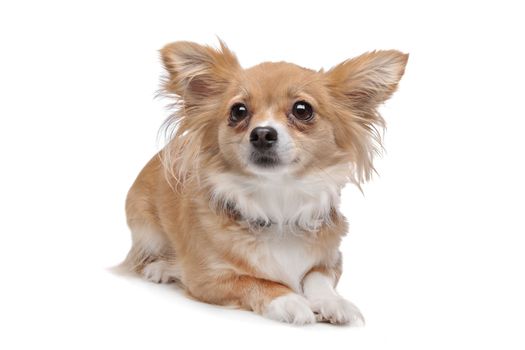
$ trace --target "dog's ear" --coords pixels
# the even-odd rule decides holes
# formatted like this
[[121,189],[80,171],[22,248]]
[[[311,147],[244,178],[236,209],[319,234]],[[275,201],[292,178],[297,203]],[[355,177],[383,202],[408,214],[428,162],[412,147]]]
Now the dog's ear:
[[164,66],[168,73],[168,77],[164,82],[164,89],[169,93],[174,94],[183,99],[185,103],[193,104],[199,101],[206,101],[207,99],[223,92],[228,84],[232,79],[236,71],[240,70],[240,66],[236,57],[221,40],[218,50],[208,46],[204,46],[191,42],[181,41],[169,44],[160,50],[161,55]]
[[331,69],[327,72],[328,84],[331,89],[336,95],[339,102],[350,106],[357,113],[366,113],[375,108],[389,98],[396,89],[399,81],[404,73],[405,67],[408,59],[408,55],[394,50],[378,51],[366,53],[355,58],[345,61]]
[[369,179],[374,170],[373,163],[374,154],[381,152],[381,134],[378,130],[386,124],[377,110],[378,105],[387,100],[396,89],[399,81],[404,73],[408,55],[397,51],[390,51],[378,51],[367,53],[350,60],[345,61],[326,72],[326,83],[333,100],[334,109],[333,118],[338,119],[338,127],[334,132],[337,143],[343,150],[347,151],[355,167],[353,178],[355,183],[361,183]]

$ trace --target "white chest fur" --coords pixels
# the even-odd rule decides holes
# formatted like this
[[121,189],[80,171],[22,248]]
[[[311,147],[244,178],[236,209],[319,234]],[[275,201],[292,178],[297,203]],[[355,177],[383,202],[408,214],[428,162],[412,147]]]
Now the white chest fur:
[[230,173],[215,174],[207,178],[212,188],[212,199],[225,203],[232,203],[243,218],[249,221],[266,221],[281,230],[291,230],[295,227],[303,230],[315,232],[330,215],[332,208],[337,208],[339,204],[340,189],[347,181],[348,167],[339,165],[301,177],[297,177],[286,173],[268,173],[249,177]]

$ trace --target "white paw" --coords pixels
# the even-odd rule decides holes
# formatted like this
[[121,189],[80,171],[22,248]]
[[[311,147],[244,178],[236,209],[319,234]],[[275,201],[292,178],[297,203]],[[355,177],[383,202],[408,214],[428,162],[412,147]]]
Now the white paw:
[[150,281],[156,283],[167,283],[175,281],[177,278],[176,270],[174,266],[168,262],[163,260],[157,260],[145,266],[142,273],[145,278]]
[[323,298],[309,301],[312,309],[316,314],[317,321],[329,322],[333,324],[349,324],[353,326],[363,326],[365,322],[361,313],[355,305],[341,297],[331,297],[327,298]]
[[275,320],[300,325],[315,323],[316,321],[315,316],[311,309],[307,300],[298,294],[291,293],[276,298],[271,301],[266,308],[262,316]]

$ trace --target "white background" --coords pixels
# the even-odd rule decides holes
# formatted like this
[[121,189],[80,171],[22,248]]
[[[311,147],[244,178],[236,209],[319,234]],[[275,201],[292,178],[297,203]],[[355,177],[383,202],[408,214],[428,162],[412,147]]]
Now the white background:
[[[523,349],[525,324],[524,125],[523,101],[525,73],[523,9],[505,2],[448,3],[394,2],[357,4],[330,1],[194,2],[98,2],[7,1],[0,4],[0,274],[0,349],[228,348],[233,349],[302,348],[388,349]],[[170,41],[187,40],[216,45],[216,34],[226,41],[246,67],[268,60],[286,60],[319,70],[368,50],[395,48],[411,54],[400,89],[382,109],[389,126],[386,136],[387,154],[376,163],[380,176],[364,187],[364,197],[354,187],[345,190],[342,209],[352,224],[343,244],[344,273],[338,290],[360,307],[368,321],[364,329],[318,325],[300,328],[276,323],[247,312],[224,309],[191,301],[174,288],[115,276],[105,270],[124,258],[130,243],[123,207],[126,192],[143,165],[161,146],[156,131],[168,113],[164,107],[169,101],[153,99],[162,72],[157,50]]]

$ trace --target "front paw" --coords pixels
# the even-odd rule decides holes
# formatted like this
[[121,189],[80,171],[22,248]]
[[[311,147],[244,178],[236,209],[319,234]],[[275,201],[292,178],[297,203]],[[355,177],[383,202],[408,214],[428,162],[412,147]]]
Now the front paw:
[[361,313],[355,305],[341,297],[331,297],[327,298],[322,298],[309,301],[313,311],[315,312],[317,320],[321,322],[329,322],[333,324],[349,324],[353,326],[363,326],[365,322]]
[[274,320],[301,325],[315,323],[316,321],[315,316],[311,309],[307,300],[303,297],[294,293],[290,293],[278,297],[272,300],[267,306],[262,315]]

